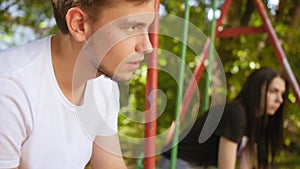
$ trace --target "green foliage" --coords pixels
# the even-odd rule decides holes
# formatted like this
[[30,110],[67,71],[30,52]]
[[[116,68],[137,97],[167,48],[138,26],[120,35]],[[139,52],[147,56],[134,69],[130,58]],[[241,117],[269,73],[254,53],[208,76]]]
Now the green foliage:
[[35,39],[54,33],[58,30],[54,26],[55,23],[53,17],[51,5],[51,1],[22,0],[0,0],[0,49],[2,49],[13,46],[23,44]]

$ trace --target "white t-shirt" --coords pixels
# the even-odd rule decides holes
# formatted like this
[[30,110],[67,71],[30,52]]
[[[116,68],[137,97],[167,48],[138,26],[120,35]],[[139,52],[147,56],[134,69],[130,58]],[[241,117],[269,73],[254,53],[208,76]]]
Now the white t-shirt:
[[117,120],[119,108],[119,91],[116,83],[105,76],[101,76],[94,80],[90,80],[87,84],[84,102],[82,106],[76,106],[69,102],[63,94],[58,85],[53,71],[51,55],[51,36],[26,45],[0,52],[0,168],[13,168],[19,166],[20,169],[83,169],[91,157],[93,138],[97,135],[107,136],[116,134],[117,130]]

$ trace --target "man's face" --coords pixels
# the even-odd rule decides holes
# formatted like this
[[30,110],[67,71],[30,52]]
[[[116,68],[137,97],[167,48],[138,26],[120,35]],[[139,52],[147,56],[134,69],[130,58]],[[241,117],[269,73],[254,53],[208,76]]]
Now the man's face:
[[[137,5],[133,3],[123,2],[116,6],[111,8],[106,8],[101,11],[100,18],[92,26],[93,32],[95,32],[93,36],[97,36],[94,41],[97,40],[96,44],[96,50],[100,51],[105,54],[98,54],[97,58],[99,63],[98,65],[94,65],[97,70],[97,75],[105,74],[107,76],[117,81],[128,81],[132,76],[134,71],[139,68],[139,63],[144,60],[144,54],[152,52],[152,46],[149,40],[148,31],[149,27],[154,19],[154,0],[152,0],[147,3],[141,5]],[[97,48],[106,48],[106,50],[98,50]],[[98,35],[96,34],[102,32]]]

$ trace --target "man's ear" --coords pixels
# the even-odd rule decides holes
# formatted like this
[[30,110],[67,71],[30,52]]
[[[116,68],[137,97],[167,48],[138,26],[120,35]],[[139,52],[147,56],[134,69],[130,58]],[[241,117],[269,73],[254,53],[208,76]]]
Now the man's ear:
[[66,15],[66,22],[70,33],[73,37],[76,40],[80,42],[86,41],[88,38],[87,25],[86,20],[87,22],[87,16],[80,8],[76,7],[69,9]]

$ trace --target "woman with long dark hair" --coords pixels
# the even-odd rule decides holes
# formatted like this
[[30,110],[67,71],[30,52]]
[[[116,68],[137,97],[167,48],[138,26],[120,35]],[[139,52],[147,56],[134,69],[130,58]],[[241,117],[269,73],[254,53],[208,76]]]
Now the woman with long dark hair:
[[[187,135],[178,143],[178,156],[177,169],[187,169],[206,168],[210,166],[214,166],[220,169],[233,169],[237,166],[243,169],[251,169],[255,168],[262,169],[266,169],[271,167],[274,161],[275,156],[282,146],[283,140],[283,114],[288,92],[288,83],[285,77],[279,72],[269,68],[260,68],[251,73],[244,84],[242,89],[235,99],[225,104],[222,117],[214,133],[203,143],[199,143],[198,139],[208,113],[204,113],[204,115],[199,116]],[[169,165],[170,151],[166,151],[162,156],[160,166],[167,169]],[[219,105],[211,110],[216,111],[221,110]]]

